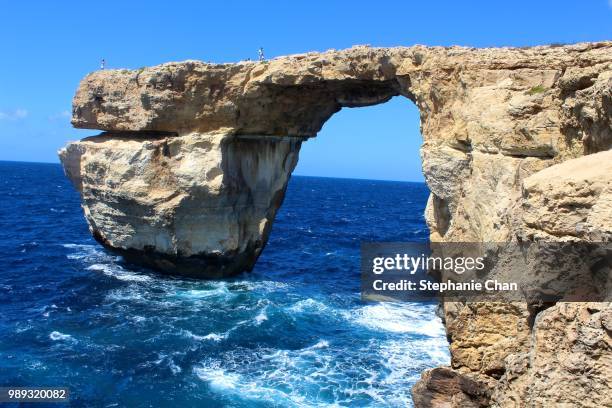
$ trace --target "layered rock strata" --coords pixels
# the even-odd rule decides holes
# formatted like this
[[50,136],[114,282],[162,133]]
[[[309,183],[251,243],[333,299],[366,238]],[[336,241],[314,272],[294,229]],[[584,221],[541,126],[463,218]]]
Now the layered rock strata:
[[[163,271],[205,277],[227,276],[251,269],[264,246],[303,140],[315,136],[329,117],[342,108],[375,105],[398,95],[411,99],[421,112],[423,172],[431,192],[426,212],[432,242],[518,242],[522,240],[577,241],[609,241],[612,222],[610,200],[612,129],[612,42],[563,46],[487,49],[427,47],[373,48],[362,46],[346,50],[288,56],[268,61],[213,65],[192,60],[136,70],[95,71],[82,80],[74,99],[72,123],[77,127],[103,130],[107,133],[69,144],[59,154],[67,174],[82,194],[84,211],[93,236],[106,247]],[[560,299],[553,305],[532,305],[525,303],[444,303],[444,313],[452,357],[452,367],[426,374],[414,391],[417,406],[545,406],[565,403],[598,406],[611,402],[609,303],[569,304]]]
[[282,202],[290,175],[296,164],[301,140],[297,138],[236,136],[226,131],[205,134],[191,133],[179,136],[156,136],[144,133],[133,136],[112,133],[91,137],[69,145],[59,153],[68,175],[81,193],[84,213],[93,235],[103,245],[124,255],[127,259],[166,272],[197,277],[219,277],[230,276],[251,268],[264,247],[276,212]]

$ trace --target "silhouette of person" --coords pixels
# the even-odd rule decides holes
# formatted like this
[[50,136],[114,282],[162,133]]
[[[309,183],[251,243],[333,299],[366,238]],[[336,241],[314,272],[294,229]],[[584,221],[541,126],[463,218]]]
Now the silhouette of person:
[[264,54],[264,50],[261,46],[258,51],[259,61],[264,61],[265,59]]
[[100,69],[103,70],[105,69],[105,59],[102,59],[101,62]]

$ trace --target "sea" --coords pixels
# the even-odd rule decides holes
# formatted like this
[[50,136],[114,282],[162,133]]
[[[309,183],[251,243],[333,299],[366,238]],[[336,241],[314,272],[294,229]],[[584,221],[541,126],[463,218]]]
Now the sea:
[[410,389],[425,369],[449,363],[448,343],[434,303],[362,303],[360,296],[360,242],[428,241],[428,232],[423,216],[429,189],[418,183],[292,176],[268,243],[253,271],[228,280],[196,280],[170,277],[127,263],[92,240],[82,213],[78,195],[57,164],[0,162],[0,386],[68,387],[71,407],[412,407]]

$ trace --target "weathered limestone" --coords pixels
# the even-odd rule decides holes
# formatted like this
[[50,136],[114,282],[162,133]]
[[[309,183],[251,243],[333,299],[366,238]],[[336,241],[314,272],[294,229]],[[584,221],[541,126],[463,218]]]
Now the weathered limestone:
[[526,240],[535,238],[551,240],[553,239],[568,240],[580,239],[598,242],[608,242],[612,241],[612,177],[612,151],[608,150],[577,159],[567,161],[561,164],[547,168],[525,179],[523,183],[522,194],[517,211],[520,215],[517,219],[523,223],[515,227]]
[[495,406],[528,407],[567,406],[576,407],[605,407],[611,405],[610,380],[612,376],[612,340],[611,336],[612,310],[612,303],[569,303],[561,302],[543,311],[537,316],[528,347],[524,351],[509,355],[505,362],[506,372],[494,389],[492,400]]
[[59,153],[67,173],[81,194],[86,218],[94,236],[99,242],[132,260],[168,272],[199,277],[221,277],[236,274],[252,267],[264,246],[276,212],[282,202],[289,177],[297,162],[300,139],[236,136],[222,130],[216,133],[201,134],[195,133],[173,137],[140,135],[136,138],[110,134],[92,137],[70,145]]
[[[77,127],[103,130],[107,133],[70,144],[59,153],[67,174],[82,194],[84,211],[92,233],[105,246],[162,271],[208,277],[226,276],[251,269],[266,242],[275,213],[280,205],[302,141],[317,134],[327,119],[341,108],[378,104],[398,95],[411,99],[421,111],[423,171],[431,193],[426,212],[432,242],[611,241],[612,221],[610,198],[612,130],[612,42],[547,47],[487,49],[427,47],[370,48],[361,46],[346,50],[288,56],[269,61],[216,65],[190,61],[134,70],[99,71],[85,77],[75,95],[72,122]],[[425,374],[413,392],[418,406],[464,406],[468,404],[500,406],[545,406],[567,403],[600,406],[610,402],[612,375],[608,304],[567,304],[561,298],[557,304],[444,303],[444,314],[452,355],[452,367]],[[580,380],[587,369],[592,382]],[[554,354],[557,344],[564,352]]]
[[[506,213],[505,225],[512,230],[511,245],[525,243],[521,257],[514,251],[509,258],[501,250],[498,254],[497,278],[509,273],[516,280],[518,270],[534,274],[526,277],[531,283],[544,282],[544,287],[560,286],[582,290],[588,289],[588,296],[598,294],[605,303],[566,303],[576,299],[570,291],[555,304],[534,302],[490,303],[470,303],[444,302],[444,314],[454,370],[474,380],[489,392],[487,405],[503,407],[544,406],[606,406],[611,404],[612,354],[612,338],[608,320],[612,303],[612,273],[611,269],[612,245],[601,246],[601,242],[612,242],[612,208],[610,198],[612,190],[612,149],[563,162],[535,173],[519,182],[519,191],[511,198],[512,208]],[[414,392],[427,391],[427,395],[435,395],[433,406],[466,406],[453,400],[456,390],[451,394],[444,394],[440,384],[427,372]],[[543,242],[548,251],[529,251],[527,243]],[[608,254],[580,256],[591,242],[596,253],[606,249]],[[562,251],[552,251],[556,243],[565,245]],[[607,257],[607,262],[596,261]],[[577,264],[576,257],[583,261]]]

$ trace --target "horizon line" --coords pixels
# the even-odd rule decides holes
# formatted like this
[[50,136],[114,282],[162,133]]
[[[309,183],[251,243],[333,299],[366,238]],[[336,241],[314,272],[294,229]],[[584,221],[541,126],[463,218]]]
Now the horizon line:
[[[408,180],[386,179],[369,178],[359,177],[350,177],[328,176],[315,175],[295,174],[291,174],[291,176],[301,177],[322,178],[354,180],[374,181],[393,182],[415,183],[417,184],[427,184],[423,181]],[[57,165],[61,166],[60,161],[54,162],[28,161],[20,160],[8,160],[0,159],[0,163],[13,163],[36,164],[42,164]]]

